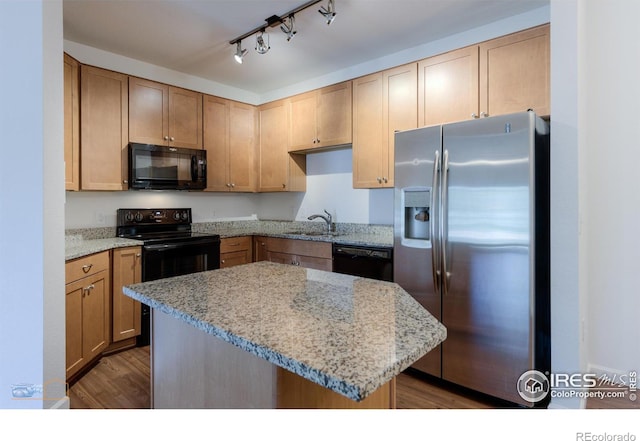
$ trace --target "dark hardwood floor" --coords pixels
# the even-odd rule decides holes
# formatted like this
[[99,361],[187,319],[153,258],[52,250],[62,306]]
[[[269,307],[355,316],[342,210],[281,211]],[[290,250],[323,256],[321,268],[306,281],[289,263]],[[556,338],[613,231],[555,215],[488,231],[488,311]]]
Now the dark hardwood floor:
[[[71,409],[150,409],[150,355],[149,346],[139,347],[102,357],[96,365],[69,388]],[[507,403],[442,382],[417,372],[408,370],[397,377],[397,409],[480,409],[513,407]],[[594,409],[617,408],[640,408],[639,401],[632,402],[626,399],[588,399],[587,408]]]

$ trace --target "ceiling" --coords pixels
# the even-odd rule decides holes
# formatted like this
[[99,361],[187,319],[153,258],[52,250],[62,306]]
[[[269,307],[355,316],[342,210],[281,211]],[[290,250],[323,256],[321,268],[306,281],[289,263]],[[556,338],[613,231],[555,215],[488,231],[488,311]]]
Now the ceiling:
[[230,41],[264,24],[267,17],[284,14],[304,4],[305,0],[63,0],[64,32],[65,39],[255,93],[261,94],[356,65],[473,28],[548,5],[549,0],[334,0],[337,16],[329,27],[317,10],[328,3],[324,0],[295,15],[297,35],[287,43],[284,33],[277,27],[268,28],[271,50],[262,56],[254,50],[256,36],[248,36],[241,45],[249,51],[242,66],[234,61],[235,45],[229,45]]

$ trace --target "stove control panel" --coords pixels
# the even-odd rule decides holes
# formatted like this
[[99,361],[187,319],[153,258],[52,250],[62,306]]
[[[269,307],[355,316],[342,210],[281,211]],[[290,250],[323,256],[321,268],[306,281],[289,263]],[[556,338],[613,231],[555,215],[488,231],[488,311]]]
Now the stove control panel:
[[117,226],[144,225],[189,225],[192,221],[192,213],[191,208],[171,209],[117,209]]

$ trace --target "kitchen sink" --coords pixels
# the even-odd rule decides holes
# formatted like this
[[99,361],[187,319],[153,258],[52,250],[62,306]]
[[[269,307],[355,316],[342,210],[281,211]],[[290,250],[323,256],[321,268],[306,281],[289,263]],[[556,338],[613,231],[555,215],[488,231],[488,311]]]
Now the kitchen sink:
[[297,235],[306,236],[335,236],[339,235],[338,233],[334,232],[329,233],[327,232],[321,231],[323,232],[317,231],[308,232],[300,231],[291,231],[283,233],[286,234]]

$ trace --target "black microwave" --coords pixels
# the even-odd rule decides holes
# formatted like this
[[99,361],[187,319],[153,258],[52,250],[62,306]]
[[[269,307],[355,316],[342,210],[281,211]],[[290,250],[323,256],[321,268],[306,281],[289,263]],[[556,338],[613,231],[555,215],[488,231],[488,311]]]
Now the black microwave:
[[206,188],[206,151],[193,149],[134,143],[129,143],[129,189],[183,190],[202,190]]

